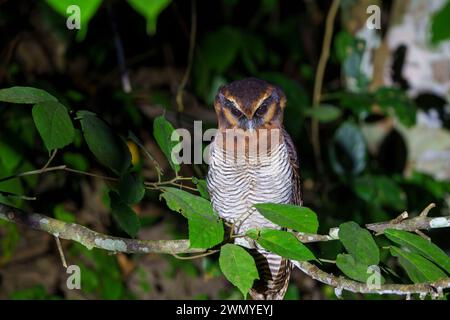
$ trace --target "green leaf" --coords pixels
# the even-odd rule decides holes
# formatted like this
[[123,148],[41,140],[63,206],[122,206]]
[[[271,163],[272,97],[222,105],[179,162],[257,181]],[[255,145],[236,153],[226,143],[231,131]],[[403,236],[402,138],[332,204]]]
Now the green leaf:
[[210,197],[206,181],[203,179],[199,179],[195,177],[193,177],[192,181],[196,186],[198,191],[202,197],[208,200],[210,200]]
[[[24,191],[23,185],[20,179],[12,179],[6,181],[0,182],[0,203],[4,203],[8,205],[13,205],[18,206],[22,201],[12,198],[7,195],[23,195]],[[7,172],[1,161],[0,164],[0,179],[9,176],[14,172]]]
[[[226,26],[218,30],[207,33],[201,45],[202,51],[202,64],[205,64],[212,72],[219,74],[223,74],[234,62],[241,46],[240,37],[240,33],[230,27]],[[217,45],[221,43],[227,44],[223,46]]]
[[56,98],[45,91],[37,88],[29,87],[24,87],[17,86],[9,88],[0,89],[0,101],[13,103],[28,104],[34,104],[47,101],[57,101]]
[[355,125],[349,122],[346,122],[339,127],[335,133],[331,145],[329,154],[332,167],[335,173],[339,175],[351,175],[355,176],[363,171],[366,165],[366,146],[364,138],[359,128]]
[[450,193],[450,181],[446,180],[435,180],[435,178],[429,174],[423,173],[424,172],[413,171],[411,175],[406,178],[405,182],[412,185],[417,187],[422,190],[424,190],[432,194],[436,199],[440,199],[444,198],[446,194]]
[[355,44],[355,39],[349,32],[345,31],[341,31],[337,33],[334,43],[335,45],[335,52],[340,62],[344,62],[346,58],[350,55],[353,48]]
[[220,267],[225,277],[242,292],[245,299],[248,292],[253,285],[254,280],[259,279],[259,277],[255,262],[253,258],[246,250],[239,246],[232,244],[227,244],[221,247],[219,262]]
[[116,192],[112,191],[109,194],[111,202],[111,208],[113,217],[120,227],[123,230],[132,237],[136,236],[140,228],[140,222],[138,217],[136,213],[126,204],[121,200],[119,195]]
[[170,4],[171,0],[150,0],[152,1],[144,0],[128,0],[128,2],[135,10],[146,18],[147,24],[147,34],[154,35],[156,31],[156,27],[157,19],[160,13]]
[[411,280],[416,283],[435,281],[446,277],[445,273],[431,262],[417,253],[409,252],[396,247],[391,247],[390,251],[392,255],[399,258],[399,262],[406,271]]
[[[153,129],[153,133],[156,140],[159,146],[163,152],[173,170],[177,173],[180,169],[180,164],[172,156],[172,152],[177,144],[179,144],[180,137],[170,122],[167,121],[163,116],[159,116],[154,120]],[[174,139],[172,141],[172,135]]]
[[[366,283],[369,277],[370,277],[374,274],[370,270],[368,265],[359,262],[359,261],[355,260],[353,256],[348,254],[338,254],[336,261],[337,266],[345,275],[354,280]],[[384,279],[380,274],[380,285],[386,281]]]
[[333,121],[340,117],[342,113],[340,109],[334,106],[330,105],[321,105],[319,106],[310,108],[305,111],[305,114],[311,117],[312,118],[324,123]]
[[136,177],[130,173],[126,173],[120,178],[118,186],[118,190],[121,200],[127,204],[132,205],[130,204],[135,204],[141,201],[145,193],[145,189],[142,177]]
[[441,249],[430,241],[427,240],[419,236],[405,231],[392,229],[386,229],[384,232],[388,239],[399,245],[406,247],[412,251],[422,255],[434,262],[440,266],[450,274],[450,257]]
[[449,26],[450,16],[450,1],[447,1],[447,3],[443,5],[441,9],[434,14],[431,21],[431,33],[432,35],[431,40],[433,44],[437,44],[442,41],[450,39],[450,30]]
[[382,176],[365,175],[367,176],[359,177],[354,181],[354,190],[359,197],[369,203],[384,206],[388,206],[400,210],[406,207],[406,196],[402,189],[390,178]]
[[216,213],[213,210],[210,202],[205,199],[187,192],[180,189],[165,187],[161,196],[165,199],[168,206],[171,210],[182,213],[188,220],[190,246],[193,248],[209,248],[223,242],[224,233],[223,224]]
[[337,92],[336,96],[339,100],[339,105],[342,107],[347,109],[351,111],[355,114],[360,118],[364,118],[366,115],[371,113],[372,105],[373,107],[374,100],[372,95],[367,93],[342,92]]
[[316,233],[318,228],[318,222],[316,214],[310,209],[306,207],[302,207],[288,204],[265,203],[253,205],[265,218],[282,227],[292,229],[300,232],[311,233]]
[[277,254],[283,257],[294,260],[303,261],[312,260],[316,259],[313,253],[291,233],[286,231],[276,230],[265,228],[258,230],[252,229],[245,234],[255,240],[263,247],[269,251]]
[[67,110],[65,106],[56,101],[45,101],[36,104],[32,110],[32,114],[34,122],[39,133],[42,138],[47,149],[49,151],[62,148],[73,142],[75,133],[73,125]]
[[19,243],[21,238],[18,227],[16,224],[8,222],[9,221],[0,220],[0,229],[2,233],[2,237],[0,239],[0,246],[1,250],[0,261],[3,264],[9,262],[14,255],[16,247]]
[[347,251],[359,262],[366,265],[378,265],[380,257],[379,249],[369,231],[360,227],[359,225],[352,221],[344,223],[339,226],[339,238],[341,242],[344,246]]
[[7,173],[11,173],[14,172],[21,162],[22,160],[22,155],[15,150],[16,149],[11,146],[15,144],[12,140],[10,143],[3,142],[5,141],[0,140],[0,166],[2,163]]
[[54,10],[64,17],[67,18],[74,14],[71,11],[67,12],[68,7],[72,5],[77,5],[80,9],[80,28],[77,33],[77,40],[79,41],[83,40],[86,34],[88,28],[88,24],[97,11],[101,4],[103,0],[77,0],[76,2],[72,0],[46,0],[49,6]]
[[402,89],[387,87],[380,87],[375,93],[375,99],[379,106],[387,113],[392,115],[395,114],[401,123],[406,126],[409,127],[413,126],[416,122],[416,106],[406,94]]
[[76,113],[80,120],[84,137],[91,151],[99,161],[100,163],[114,171],[116,174],[120,175],[126,171],[131,165],[131,156],[128,148],[123,140],[116,134],[112,131],[108,125],[100,119],[96,117],[92,112],[80,111]]

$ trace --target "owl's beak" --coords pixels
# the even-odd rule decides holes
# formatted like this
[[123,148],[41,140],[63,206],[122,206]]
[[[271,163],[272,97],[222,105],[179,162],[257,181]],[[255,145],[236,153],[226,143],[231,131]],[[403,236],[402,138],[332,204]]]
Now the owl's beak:
[[253,119],[249,119],[245,121],[246,127],[247,130],[252,131],[256,129],[255,123]]
[[258,119],[253,118],[241,117],[244,119],[240,119],[239,124],[239,128],[240,128],[247,131],[252,131],[256,130],[259,126],[260,124],[258,120]]

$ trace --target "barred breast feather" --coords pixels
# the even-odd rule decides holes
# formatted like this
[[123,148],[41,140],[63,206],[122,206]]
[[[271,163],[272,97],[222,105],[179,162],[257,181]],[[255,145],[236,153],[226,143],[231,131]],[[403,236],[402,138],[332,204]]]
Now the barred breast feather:
[[[247,158],[244,162],[230,161],[228,153],[214,140],[210,147],[210,165],[207,178],[207,182],[214,210],[226,221],[235,224],[235,234],[242,234],[253,228],[281,228],[262,216],[252,205],[259,203],[293,203],[300,204],[299,188],[295,148],[287,134],[283,129],[283,136],[281,142],[269,153],[265,155],[258,154],[258,159]],[[254,241],[246,238],[236,238],[235,243],[248,248],[250,253],[254,256],[260,276],[260,280],[256,282],[250,293],[253,299],[282,299],[287,288],[291,269],[291,262],[273,253],[268,252]]]

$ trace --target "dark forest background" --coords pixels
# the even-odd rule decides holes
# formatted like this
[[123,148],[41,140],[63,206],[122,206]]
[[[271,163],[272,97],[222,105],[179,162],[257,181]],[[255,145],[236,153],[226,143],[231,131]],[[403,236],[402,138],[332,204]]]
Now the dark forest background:
[[[321,234],[349,219],[361,224],[391,220],[406,210],[413,216],[433,201],[437,206],[432,215],[441,216],[449,213],[450,163],[441,158],[424,164],[419,151],[428,148],[438,154],[450,150],[450,127],[449,96],[429,86],[423,89],[405,73],[409,52],[413,52],[414,41],[398,45],[390,31],[408,20],[413,1],[374,1],[381,7],[381,28],[365,39],[368,1],[342,0],[333,28],[331,49],[324,76],[320,109],[313,109],[313,92],[330,1],[308,1],[166,0],[160,13],[147,12],[147,16],[126,1],[102,1],[82,31],[67,30],[65,15],[58,11],[53,1],[21,1],[1,0],[0,5],[0,88],[20,85],[44,89],[56,97],[73,112],[84,109],[95,112],[125,138],[131,130],[160,163],[168,179],[173,177],[170,166],[153,137],[153,120],[162,113],[174,127],[193,130],[193,120],[202,120],[204,129],[217,126],[212,102],[219,85],[250,76],[261,78],[280,86],[288,97],[285,124],[296,145],[300,158],[304,204],[318,212]],[[215,256],[185,261],[166,255],[112,255],[99,250],[88,250],[74,242],[62,241],[68,262],[82,268],[82,290],[68,290],[65,285],[67,275],[61,264],[54,239],[49,235],[0,221],[0,298],[23,299],[183,299],[241,299],[239,291],[227,282],[221,273]],[[0,201],[71,222],[76,222],[103,233],[127,237],[111,217],[107,184],[99,179],[68,173],[55,172],[0,183]],[[29,107],[0,103],[0,177],[41,168],[50,157],[35,128]],[[187,236],[185,219],[169,210],[156,191],[147,191],[143,201],[133,207],[141,222],[140,239],[179,239]],[[77,129],[74,143],[56,154],[53,164],[65,164],[75,169],[100,174],[106,171],[94,158]],[[441,1],[437,9],[419,10],[427,23],[429,39],[423,51],[439,51],[444,61],[450,61],[448,27],[432,20],[438,11],[449,7],[449,2]],[[333,289],[318,283],[296,270],[293,275],[286,299],[335,299]],[[157,170],[130,139],[128,145],[136,168],[148,182],[157,180]],[[334,260],[343,247],[338,241],[310,246],[324,259]],[[387,278],[396,283],[409,283],[406,273],[382,251],[383,265],[394,272]],[[207,165],[182,165],[180,175],[204,179]],[[440,229],[428,233],[436,244],[449,253],[448,230]],[[315,158],[311,132],[312,121],[319,121],[321,154]],[[344,297],[354,299],[375,299],[380,297],[345,293]],[[450,75],[436,77],[436,86],[448,84]],[[340,273],[334,264],[325,263],[322,268],[335,274]],[[33,196],[36,200],[28,201],[10,194]],[[413,144],[421,137],[428,138],[420,148]],[[176,99],[182,89],[183,109]],[[191,34],[193,17],[196,22],[196,33]],[[450,19],[449,8],[440,13]],[[186,85],[180,88],[189,67]],[[128,77],[131,91],[123,83]],[[386,239],[377,237],[380,247]]]

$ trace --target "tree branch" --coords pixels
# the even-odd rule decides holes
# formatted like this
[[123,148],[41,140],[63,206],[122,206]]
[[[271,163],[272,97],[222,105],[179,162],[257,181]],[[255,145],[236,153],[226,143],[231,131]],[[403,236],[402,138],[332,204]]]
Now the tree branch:
[[388,222],[375,223],[371,224],[366,224],[366,228],[372,231],[376,232],[377,235],[383,233],[385,229],[394,229],[415,232],[421,234],[420,230],[427,230],[431,229],[438,228],[450,227],[450,216],[429,218],[428,214],[431,209],[435,207],[435,203],[431,203],[421,212],[419,216],[412,218],[408,219],[408,214],[406,211],[401,214],[396,218]]
[[190,34],[189,47],[187,67],[177,91],[176,97],[176,101],[178,106],[178,112],[183,112],[184,110],[183,96],[185,87],[189,78],[191,71],[193,62],[195,47],[196,36],[197,24],[197,17],[196,0],[191,1],[191,29]]
[[[85,246],[89,249],[96,248],[114,252],[135,253],[150,253],[171,254],[179,258],[176,254],[189,253],[201,253],[192,257],[179,257],[182,258],[197,258],[217,252],[217,250],[209,252],[203,249],[196,249],[190,248],[189,240],[149,240],[129,239],[110,236],[96,232],[76,223],[68,223],[35,213],[27,213],[18,209],[0,203],[0,219],[11,222],[30,228],[46,232],[58,238],[75,241]],[[376,286],[355,281],[342,277],[338,277],[323,271],[313,264],[303,261],[293,261],[294,265],[312,278],[335,288],[336,295],[340,296],[342,290],[366,294],[371,293],[405,295],[409,298],[411,294],[420,294],[421,298],[430,295],[434,297],[441,296],[444,289],[450,288],[450,278],[441,279],[437,281],[417,284],[387,284]],[[450,217],[441,217],[431,218],[427,217],[428,211],[435,206],[431,203],[418,217],[407,219],[407,212],[402,213],[399,217],[388,222],[375,223],[366,225],[367,229],[380,233],[389,228],[408,231],[417,231],[421,229],[428,229],[450,227]],[[301,242],[314,242],[334,240],[338,239],[338,228],[332,228],[329,235],[307,234],[301,233],[296,236]]]
[[83,226],[73,223],[68,223],[35,213],[27,213],[21,210],[0,203],[0,219],[11,222],[30,228],[46,232],[60,238],[75,241],[83,245],[89,249],[98,248],[109,251],[131,253],[160,253],[167,254],[196,253],[203,252],[206,250],[190,248],[189,240],[149,240],[129,239],[110,236],[96,232]]
[[[322,46],[322,50],[316,72],[313,93],[313,103],[312,107],[315,108],[319,106],[321,99],[321,95],[324,75],[327,61],[329,57],[335,18],[339,8],[340,0],[333,0],[326,19],[325,33]],[[321,152],[319,132],[319,123],[317,119],[313,117],[311,128],[311,136],[314,154],[318,168],[319,174],[323,173],[323,165],[321,157]]]
[[376,286],[347,279],[343,277],[337,277],[323,271],[316,266],[308,262],[303,261],[301,262],[296,261],[294,264],[307,275],[316,280],[335,288],[335,292],[337,296],[340,296],[342,290],[345,290],[356,293],[373,294],[387,294],[404,295],[409,298],[411,294],[419,294],[423,299],[426,295],[430,295],[435,298],[442,295],[443,289],[450,288],[450,277],[433,282],[414,284],[387,284]]
[[[409,215],[406,211],[401,214],[396,218],[389,221],[376,223],[366,224],[366,228],[374,232],[378,235],[383,234],[386,229],[394,229],[406,231],[415,232],[421,235],[420,230],[426,230],[440,228],[450,227],[450,216],[435,217],[431,218],[427,216],[430,210],[435,207],[435,203],[431,203],[416,217],[408,219]],[[339,239],[338,232],[339,234],[339,228],[331,228],[328,235],[300,233],[296,234],[298,240],[304,243],[317,242],[321,242]]]

